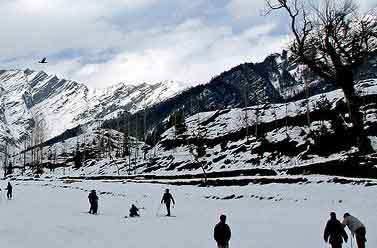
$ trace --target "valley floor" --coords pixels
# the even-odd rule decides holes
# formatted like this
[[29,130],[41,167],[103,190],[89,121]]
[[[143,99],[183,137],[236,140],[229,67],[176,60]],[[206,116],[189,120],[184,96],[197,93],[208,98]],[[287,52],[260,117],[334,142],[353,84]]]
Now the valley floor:
[[[221,187],[170,186],[159,184],[135,183],[121,181],[72,181],[52,180],[30,181],[14,181],[14,200],[6,200],[2,190],[0,205],[0,246],[10,248],[38,247],[42,248],[53,247],[85,248],[116,247],[147,248],[151,247],[168,248],[216,247],[212,237],[213,228],[220,214],[226,213],[233,235],[229,247],[248,248],[256,247],[265,248],[288,248],[303,247],[310,248],[327,247],[322,238],[323,230],[330,211],[336,211],[339,217],[348,211],[361,219],[367,226],[367,247],[377,247],[377,217],[376,213],[377,199],[377,186],[370,186],[327,183],[328,177],[316,177],[317,183],[256,185]],[[161,195],[166,187],[169,187],[177,203],[172,212],[176,217],[162,217],[165,213],[164,208],[160,208]],[[99,216],[88,215],[88,205],[87,196],[90,189],[96,189],[99,194]],[[139,207],[143,207],[140,218],[124,218],[132,202]],[[7,183],[1,180],[2,189]],[[350,242],[343,247],[352,247]]]

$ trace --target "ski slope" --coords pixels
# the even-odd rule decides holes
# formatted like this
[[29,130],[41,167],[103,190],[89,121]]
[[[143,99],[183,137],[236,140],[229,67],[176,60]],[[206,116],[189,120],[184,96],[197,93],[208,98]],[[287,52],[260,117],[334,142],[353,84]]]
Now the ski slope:
[[[360,185],[348,185],[325,183],[318,183],[326,179],[320,177],[311,183],[305,184],[277,184],[203,188],[191,186],[171,186],[156,184],[141,184],[109,181],[78,181],[74,182],[53,180],[29,181],[21,181],[13,182],[15,191],[13,200],[5,200],[5,194],[2,190],[0,206],[0,246],[10,248],[38,247],[45,248],[125,247],[138,248],[168,248],[217,247],[212,237],[212,232],[220,214],[227,214],[232,233],[230,247],[245,248],[255,247],[266,248],[286,248],[305,247],[309,248],[328,247],[322,240],[323,229],[330,211],[336,211],[339,216],[348,211],[358,217],[365,223],[367,230],[368,247],[376,247],[377,216],[375,212],[377,201],[377,186],[367,187]],[[160,198],[165,187],[169,187],[178,204],[171,212],[177,217],[162,217],[164,209],[158,212]],[[94,188],[99,192],[99,216],[88,215],[87,191]],[[127,215],[130,204],[134,203],[139,207],[143,207],[140,218],[122,218]],[[6,182],[1,180],[1,188],[5,188]],[[352,247],[350,243],[342,247]],[[222,198],[234,198],[226,201]]]

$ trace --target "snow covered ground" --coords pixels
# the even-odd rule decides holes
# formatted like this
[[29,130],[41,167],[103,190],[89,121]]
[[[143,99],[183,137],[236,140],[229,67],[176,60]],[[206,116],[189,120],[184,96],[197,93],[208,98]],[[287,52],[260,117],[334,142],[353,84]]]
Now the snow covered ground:
[[[367,187],[360,185],[347,185],[317,182],[326,181],[327,177],[317,177],[309,184],[282,184],[252,185],[240,187],[215,187],[205,188],[190,186],[171,186],[155,184],[139,184],[120,181],[65,181],[51,180],[14,182],[15,194],[13,200],[5,200],[4,192],[1,194],[0,209],[0,246],[10,248],[38,247],[75,248],[94,247],[169,248],[216,247],[212,237],[212,232],[220,214],[226,213],[233,234],[229,247],[248,248],[252,247],[271,248],[284,248],[305,247],[310,248],[327,247],[322,238],[323,229],[330,211],[336,211],[339,216],[348,211],[361,219],[367,226],[367,247],[376,247],[377,216],[375,212],[377,201],[377,186]],[[178,203],[172,211],[176,217],[166,217],[156,216],[162,192],[166,187],[170,188]],[[99,216],[87,215],[88,207],[87,198],[88,190],[94,188],[100,193]],[[144,207],[139,218],[123,218],[127,213],[131,203],[135,203],[138,207]],[[1,181],[2,188],[6,186],[6,181]],[[350,242],[343,247],[352,247]],[[162,208],[158,214],[165,214]],[[234,198],[227,200],[222,198]]]

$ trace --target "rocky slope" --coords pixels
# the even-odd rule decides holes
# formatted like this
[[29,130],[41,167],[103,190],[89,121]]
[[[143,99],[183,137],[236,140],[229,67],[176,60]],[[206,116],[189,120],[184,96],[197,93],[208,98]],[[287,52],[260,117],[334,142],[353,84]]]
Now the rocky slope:
[[[166,121],[173,112],[180,111],[187,117],[197,113],[216,110],[258,105],[274,104],[298,100],[313,95],[334,90],[333,86],[308,72],[305,67],[296,63],[290,59],[286,51],[281,54],[273,54],[269,56],[261,63],[246,63],[235,67],[215,77],[207,84],[195,86],[185,90],[180,83],[168,81],[152,85],[144,83],[139,85],[129,85],[121,83],[102,90],[91,90],[83,84],[74,81],[63,79],[42,72],[13,70],[0,71],[0,137],[6,137],[9,142],[20,145],[30,134],[31,128],[42,120],[45,133],[45,139],[51,138],[75,126],[89,123],[89,126],[100,126],[105,120],[105,127],[121,130],[128,126],[131,135],[141,138],[146,136],[142,127],[152,130],[147,138],[148,143],[154,144],[159,140],[159,136],[170,127]],[[374,55],[364,66],[358,68],[358,79],[372,78],[377,76],[377,63]]]
[[27,70],[23,71],[17,70],[9,70],[5,71],[0,71],[0,137],[7,137],[10,142],[16,144],[20,144],[29,134],[35,122],[44,121],[45,140],[61,133],[68,128],[72,128],[80,124],[101,122],[104,120],[112,118],[125,111],[132,113],[173,96],[184,88],[179,83],[167,81],[152,85],[144,84],[136,86],[121,83],[103,90],[92,90],[83,84],[73,81],[59,78],[53,75],[49,75],[42,71],[38,72]]
[[[265,175],[265,176],[317,174],[358,177],[377,178],[377,154],[357,157],[357,150],[354,146],[356,137],[352,134],[343,93],[339,90],[335,90],[310,97],[308,101],[301,100],[277,104],[261,105],[245,108],[232,108],[199,113],[185,119],[186,131],[179,131],[172,127],[163,133],[158,143],[153,147],[148,147],[134,139],[129,143],[130,153],[124,157],[118,155],[124,141],[121,133],[113,131],[109,134],[103,133],[101,137],[111,137],[113,146],[111,154],[101,158],[95,156],[83,163],[82,167],[74,168],[72,158],[78,147],[81,152],[90,155],[100,142],[101,131],[81,135],[64,143],[57,143],[45,148],[45,152],[57,150],[59,159],[70,170],[63,175],[106,178],[110,176],[122,176],[128,178],[130,174],[152,179],[156,178],[165,179],[183,179],[202,178],[203,168],[210,178]],[[375,151],[377,151],[377,80],[363,80],[356,85],[362,97],[362,108],[365,130]],[[67,159],[62,153],[64,146],[69,147],[71,157]],[[200,143],[205,148],[201,156],[197,156]],[[51,160],[46,160],[45,164],[52,164]],[[22,157],[18,157],[18,161],[22,162]]]

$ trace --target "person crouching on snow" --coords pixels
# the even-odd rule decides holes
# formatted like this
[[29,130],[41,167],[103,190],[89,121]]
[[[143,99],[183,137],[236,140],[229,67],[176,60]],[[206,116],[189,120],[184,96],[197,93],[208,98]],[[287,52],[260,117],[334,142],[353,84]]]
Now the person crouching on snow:
[[130,212],[129,217],[138,217],[140,216],[138,212],[140,210],[133,204],[132,204],[130,209],[129,212]]
[[342,222],[343,227],[348,226],[349,230],[351,231],[352,235],[356,234],[356,240],[358,248],[365,248],[366,237],[366,229],[363,223],[355,217],[349,214],[350,213],[345,213],[344,216],[344,218]]
[[90,208],[89,213],[92,214],[97,214],[98,208],[98,199],[99,199],[97,195],[95,190],[93,190],[89,193],[88,197],[90,205]]

